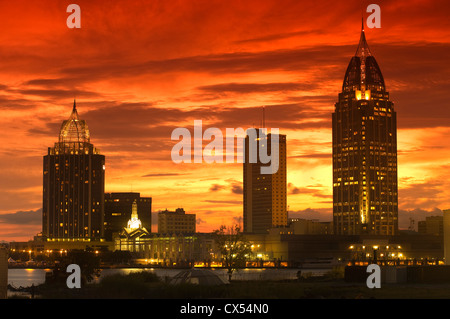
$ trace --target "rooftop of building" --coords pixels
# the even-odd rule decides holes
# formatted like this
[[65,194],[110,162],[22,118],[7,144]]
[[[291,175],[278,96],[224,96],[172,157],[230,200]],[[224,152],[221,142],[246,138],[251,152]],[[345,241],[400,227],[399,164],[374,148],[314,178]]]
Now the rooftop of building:
[[363,22],[360,36],[360,40],[355,54],[351,59],[346,71],[343,83],[342,91],[349,91],[371,89],[376,89],[381,91],[385,91],[385,84],[383,76],[379,67],[369,48],[366,38],[364,28],[364,24]]

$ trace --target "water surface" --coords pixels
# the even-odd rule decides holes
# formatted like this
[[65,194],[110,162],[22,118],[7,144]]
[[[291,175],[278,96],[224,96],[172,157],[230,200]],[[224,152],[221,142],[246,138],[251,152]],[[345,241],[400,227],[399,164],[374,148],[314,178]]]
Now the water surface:
[[[300,269],[281,269],[264,268],[260,269],[242,269],[233,272],[233,280],[282,280],[297,279],[297,274]],[[45,282],[45,275],[47,271],[51,271],[51,269],[16,269],[8,269],[8,283],[15,287],[30,287],[33,283],[35,286]],[[104,269],[100,271],[100,276],[92,282],[98,282],[103,278],[107,276],[120,273],[123,274],[127,274],[131,272],[146,271],[154,273],[162,279],[167,280],[173,277],[184,269],[152,268],[123,268],[121,269]],[[316,275],[324,274],[328,269],[301,269],[302,274],[310,273]],[[224,269],[212,269],[213,272],[224,279],[228,279],[227,271]]]

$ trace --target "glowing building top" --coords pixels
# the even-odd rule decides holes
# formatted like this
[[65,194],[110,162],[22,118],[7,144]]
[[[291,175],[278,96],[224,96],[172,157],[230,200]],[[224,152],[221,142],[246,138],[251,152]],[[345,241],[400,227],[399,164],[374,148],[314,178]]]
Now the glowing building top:
[[[355,91],[357,90],[361,92],[362,99],[368,99],[371,91],[385,92],[385,85],[383,76],[379,67],[375,59],[371,53],[365,36],[364,28],[364,24],[362,24],[361,34],[359,44],[356,51],[355,56],[353,56],[348,66],[344,79],[342,91],[347,92]],[[368,90],[368,94],[364,93]]]
[[73,108],[68,120],[63,121],[60,129],[59,138],[53,149],[51,149],[51,154],[88,154],[92,152],[94,154],[99,154],[98,150],[94,148],[90,141],[90,134],[89,129],[85,121],[80,119],[79,118],[76,106],[76,101],[74,100]]
[[135,199],[132,205],[132,211],[131,218],[128,222],[127,227],[129,230],[133,230],[142,228],[142,224],[139,218],[138,217],[137,208],[137,204]]
[[76,107],[76,101],[74,100],[72,112],[68,120],[63,121],[60,131],[59,139],[59,143],[90,143],[90,136],[88,127],[85,121],[79,119],[78,113]]

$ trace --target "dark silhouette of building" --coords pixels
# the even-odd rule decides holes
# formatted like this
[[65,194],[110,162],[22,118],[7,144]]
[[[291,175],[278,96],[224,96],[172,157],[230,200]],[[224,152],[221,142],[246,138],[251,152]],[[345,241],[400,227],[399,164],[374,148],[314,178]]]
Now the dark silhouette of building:
[[424,234],[429,234],[439,236],[443,236],[444,232],[444,220],[443,216],[427,216],[425,220],[426,221],[419,221],[418,224],[418,232]]
[[82,241],[101,240],[104,236],[104,191],[105,169],[105,158],[90,142],[90,135],[88,127],[84,120],[79,120],[75,100],[72,112],[68,120],[63,122],[60,131],[58,142],[52,147],[48,148],[48,154],[44,156],[43,165],[43,216],[42,235],[46,240],[57,241]]
[[[267,233],[270,228],[281,226],[287,226],[287,186],[286,151],[286,135],[279,134],[274,140],[278,142],[278,157],[272,155],[272,149],[277,149],[272,146],[272,134],[262,135],[257,129],[255,137],[248,134],[245,139],[245,152],[243,168],[243,204],[244,208],[243,223],[244,232],[251,233]],[[269,166],[260,160],[258,144],[255,142],[260,142],[263,146],[267,148],[267,154],[271,154],[271,161],[277,161],[277,163],[273,162],[279,168],[275,173],[269,174],[261,174],[261,168]],[[251,160],[252,147],[255,160]]]
[[196,232],[196,214],[186,214],[183,208],[178,208],[174,211],[168,211],[167,209],[158,213],[158,233],[163,234],[187,234]]
[[132,210],[133,202],[136,201],[137,207],[137,213],[142,223],[142,227],[146,228],[151,233],[151,213],[152,197],[141,197],[140,193],[132,192],[119,192],[117,193],[105,193],[105,236],[106,240],[111,241],[113,238],[113,234],[121,231],[127,224],[128,220],[130,220],[132,216]]
[[398,231],[398,206],[396,114],[393,103],[389,99],[389,94],[386,90],[383,76],[375,59],[370,52],[365,36],[363,25],[359,44],[356,53],[348,65],[339,99],[335,106],[335,111],[332,115],[333,175],[333,213],[334,233],[338,235],[370,234],[379,235],[395,235]]

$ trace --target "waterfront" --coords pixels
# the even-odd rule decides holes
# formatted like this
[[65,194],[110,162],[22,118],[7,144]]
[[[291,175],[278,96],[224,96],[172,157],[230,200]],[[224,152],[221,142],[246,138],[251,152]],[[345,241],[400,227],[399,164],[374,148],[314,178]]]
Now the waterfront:
[[[289,268],[283,269],[261,268],[249,268],[245,269],[241,269],[233,273],[233,280],[292,280],[297,279],[298,270],[304,275],[308,274],[315,275],[320,275],[330,270],[331,269],[303,269]],[[13,268],[8,270],[8,283],[14,287],[29,287],[33,285],[37,286],[45,282],[45,273],[52,270],[50,269]],[[168,280],[183,270],[184,269],[161,268],[123,268],[119,269],[102,269],[99,276],[94,279],[94,283],[98,282],[103,278],[107,276],[119,273],[126,274],[136,271],[147,271],[152,272],[164,280]],[[211,268],[215,273],[225,279],[229,278],[225,269],[219,269]]]
[[[431,283],[410,282],[394,283],[382,283],[382,289],[369,289],[364,282],[348,282],[342,278],[334,277],[326,277],[306,278],[302,280],[275,280],[295,278],[297,269],[265,269],[251,269],[241,270],[234,275],[235,280],[226,285],[213,286],[197,285],[178,287],[168,284],[164,280],[157,282],[151,280],[147,281],[143,275],[127,277],[126,281],[117,278],[100,285],[86,285],[79,290],[67,289],[59,287],[35,291],[34,298],[41,299],[117,299],[187,299],[227,299],[231,298],[244,299],[367,299],[450,299],[450,281]],[[21,284],[39,284],[45,280],[45,269],[15,269],[11,272],[10,283]],[[125,274],[144,270],[141,268],[132,268],[128,269],[104,269],[99,280],[113,274],[121,273]],[[161,278],[173,276],[183,269],[146,269],[147,271],[157,273]],[[25,291],[8,291],[8,298],[32,298],[30,290]],[[212,270],[221,276],[226,274],[226,270],[220,269]],[[305,269],[302,274],[309,276]],[[319,270],[315,273],[319,275]]]

